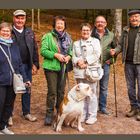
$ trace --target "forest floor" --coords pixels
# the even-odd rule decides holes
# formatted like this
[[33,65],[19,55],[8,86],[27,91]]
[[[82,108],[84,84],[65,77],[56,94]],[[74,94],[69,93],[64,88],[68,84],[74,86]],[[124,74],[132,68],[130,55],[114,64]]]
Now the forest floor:
[[[90,125],[82,124],[85,129],[85,131],[83,132],[79,132],[75,129],[68,127],[62,127],[63,131],[59,133],[54,131],[51,126],[44,126],[44,122],[46,110],[47,85],[43,70],[41,66],[42,62],[42,58],[40,55],[40,68],[37,75],[33,76],[32,90],[31,103],[31,113],[37,117],[39,119],[35,122],[30,122],[24,119],[21,114],[22,114],[21,107],[21,96],[19,95],[18,94],[15,103],[13,120],[14,124],[10,129],[14,131],[16,135],[17,134],[70,134],[140,134],[140,122],[136,121],[136,117],[129,118],[125,117],[125,113],[130,110],[129,100],[127,94],[126,84],[124,74],[123,66],[121,62],[121,56],[119,55],[117,59],[117,63],[115,64],[116,72],[117,97],[118,117],[116,117],[115,112],[115,103],[113,77],[113,70],[112,65],[110,71],[109,87],[109,91],[107,104],[107,108],[110,113],[111,111],[111,115],[109,116],[104,115],[100,114],[97,115],[97,122],[94,123],[96,124]],[[72,30],[68,29],[69,32],[75,40],[78,39],[80,33],[79,29],[79,25],[81,21],[74,20],[69,22],[72,28]],[[40,48],[41,39],[43,35],[51,29],[50,22],[49,24],[43,23],[42,22],[40,31],[36,31],[36,38],[39,46]],[[69,74],[70,84],[71,89],[75,84],[74,78],[73,76],[73,72],[70,72]],[[66,87],[66,93],[68,90],[66,85]],[[74,25],[76,26],[72,26],[72,24]]]

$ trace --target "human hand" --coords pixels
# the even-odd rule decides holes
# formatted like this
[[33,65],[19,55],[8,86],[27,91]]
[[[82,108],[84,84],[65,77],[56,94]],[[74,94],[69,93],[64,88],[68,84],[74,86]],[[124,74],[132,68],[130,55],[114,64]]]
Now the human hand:
[[80,68],[83,64],[85,64],[84,60],[83,59],[79,59],[81,60],[78,60],[77,64]]
[[110,55],[114,56],[115,54],[115,49],[110,49]]
[[65,63],[67,64],[71,58],[68,54],[66,57],[65,55]]
[[33,75],[37,74],[37,68],[34,64],[32,67],[32,73]]
[[107,60],[106,63],[107,64],[109,65],[110,64],[110,60]]
[[55,53],[54,56],[56,58],[61,62],[65,62],[65,56],[59,53]]
[[31,87],[31,82],[30,81],[26,81],[25,84],[26,87]]
[[87,63],[86,65],[85,63],[81,65],[80,68],[83,69],[87,68]]

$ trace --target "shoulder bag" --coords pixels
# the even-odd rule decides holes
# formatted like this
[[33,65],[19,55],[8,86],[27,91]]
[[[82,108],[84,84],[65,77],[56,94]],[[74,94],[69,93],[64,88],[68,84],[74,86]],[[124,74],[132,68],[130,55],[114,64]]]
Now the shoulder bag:
[[22,75],[20,74],[16,74],[14,69],[9,58],[9,57],[1,46],[0,44],[0,48],[6,57],[12,72],[13,76],[13,87],[15,94],[21,93],[25,93],[26,92],[26,88],[24,83],[23,80]]

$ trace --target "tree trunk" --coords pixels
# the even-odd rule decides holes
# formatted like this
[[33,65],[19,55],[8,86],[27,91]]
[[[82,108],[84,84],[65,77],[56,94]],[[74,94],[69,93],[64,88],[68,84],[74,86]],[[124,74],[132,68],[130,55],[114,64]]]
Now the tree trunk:
[[34,30],[34,9],[32,9],[32,30]]
[[115,9],[114,18],[114,26],[115,36],[117,40],[117,43],[120,36],[121,36],[122,30],[122,9]]
[[39,31],[40,27],[40,9],[38,9],[37,20],[37,28]]

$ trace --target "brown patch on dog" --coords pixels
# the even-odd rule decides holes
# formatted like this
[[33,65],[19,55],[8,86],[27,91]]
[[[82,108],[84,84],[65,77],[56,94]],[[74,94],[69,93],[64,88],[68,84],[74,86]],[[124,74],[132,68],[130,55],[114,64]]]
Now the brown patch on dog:
[[69,103],[68,96],[69,95],[65,95],[63,100],[60,105],[59,111],[60,115],[63,113],[63,104],[66,105],[67,105],[68,101]]
[[68,96],[67,94],[66,96],[64,96],[63,102],[66,106],[68,102],[69,102],[68,97]]

